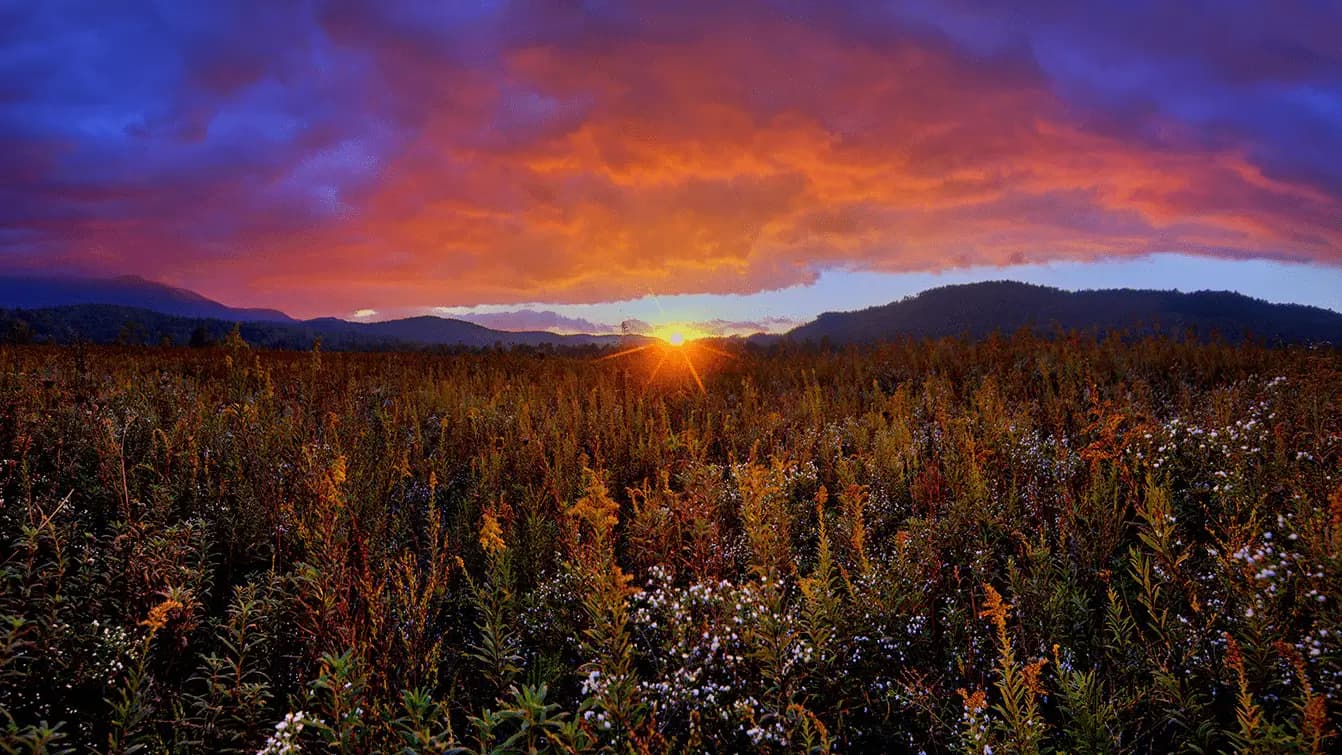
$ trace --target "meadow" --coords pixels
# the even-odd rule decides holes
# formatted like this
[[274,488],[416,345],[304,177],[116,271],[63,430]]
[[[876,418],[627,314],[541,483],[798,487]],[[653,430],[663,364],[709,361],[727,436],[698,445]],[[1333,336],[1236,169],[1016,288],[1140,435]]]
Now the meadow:
[[0,346],[0,750],[7,752],[553,752],[1325,752],[1338,745],[1342,675],[1342,359],[1337,349],[1021,335],[983,340],[907,341],[868,349],[738,348],[698,354],[703,390],[674,360],[650,381],[655,353],[613,359],[544,350],[366,354],[254,350],[236,337],[213,349]]

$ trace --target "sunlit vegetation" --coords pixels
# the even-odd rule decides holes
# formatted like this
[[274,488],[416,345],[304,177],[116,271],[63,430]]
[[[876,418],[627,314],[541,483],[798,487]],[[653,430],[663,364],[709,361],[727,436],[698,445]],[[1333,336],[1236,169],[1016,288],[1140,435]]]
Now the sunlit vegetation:
[[925,752],[1326,751],[1337,745],[1342,670],[1342,357],[1336,350],[1020,337],[979,342],[909,342],[865,350],[743,350],[703,371],[704,391],[683,375],[648,381],[646,361],[535,353],[345,354],[255,351],[236,338],[210,349],[7,347],[0,349],[0,740],[3,751],[196,752]]

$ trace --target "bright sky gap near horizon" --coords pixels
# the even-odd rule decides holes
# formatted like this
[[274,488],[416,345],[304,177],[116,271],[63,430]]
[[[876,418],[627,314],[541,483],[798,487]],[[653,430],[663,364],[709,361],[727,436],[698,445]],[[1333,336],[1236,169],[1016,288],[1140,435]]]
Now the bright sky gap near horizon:
[[825,311],[873,306],[946,283],[1009,278],[1073,289],[1123,287],[1234,290],[1268,300],[1342,307],[1342,3],[987,2],[982,0],[663,2],[357,2],[111,3],[55,1],[0,4],[0,272],[138,275],[194,290],[234,306],[275,307],[297,316],[469,315],[496,328],[614,327],[622,320],[715,322],[726,331],[779,330]]
[[[636,300],[575,305],[552,305],[540,302],[517,305],[441,308],[430,311],[441,316],[462,317],[502,329],[553,329],[572,332],[617,331],[621,320],[696,322],[706,331],[726,335],[785,330],[827,311],[845,311],[880,305],[933,287],[990,280],[1009,279],[1072,290],[1099,288],[1175,289],[1187,292],[1210,289],[1233,290],[1275,303],[1296,303],[1342,311],[1342,267],[1261,260],[1234,261],[1174,254],[1156,254],[1129,260],[1115,260],[1087,263],[1067,262],[1002,267],[978,267],[927,273],[824,272],[814,284],[746,295],[690,294],[642,297]],[[391,309],[378,311],[355,319],[372,321],[422,313]],[[713,313],[706,322],[703,313]]]

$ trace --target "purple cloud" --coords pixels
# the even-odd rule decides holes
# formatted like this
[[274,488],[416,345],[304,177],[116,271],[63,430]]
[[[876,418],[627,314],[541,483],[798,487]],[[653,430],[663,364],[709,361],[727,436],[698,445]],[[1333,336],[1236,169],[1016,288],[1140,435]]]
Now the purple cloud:
[[524,331],[541,330],[570,333],[606,334],[616,331],[610,325],[596,323],[583,318],[565,316],[553,311],[543,311],[525,309],[512,311],[461,314],[452,316],[458,319],[466,320],[493,329],[509,331]]
[[1326,3],[1229,2],[1210,12],[1202,4],[946,0],[903,3],[767,1],[603,4],[351,2],[120,5],[59,0],[0,8],[0,267],[147,275],[243,305],[280,305],[300,315],[538,301],[573,303],[628,299],[647,293],[742,293],[811,282],[820,270],[902,271],[1131,256],[1157,251],[1341,263],[1342,254],[1342,52],[1336,43],[1342,9]]

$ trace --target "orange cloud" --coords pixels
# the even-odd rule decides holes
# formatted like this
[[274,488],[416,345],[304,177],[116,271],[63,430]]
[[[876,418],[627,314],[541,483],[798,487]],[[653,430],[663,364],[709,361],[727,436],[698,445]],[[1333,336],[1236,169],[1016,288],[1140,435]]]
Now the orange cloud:
[[[1246,143],[1205,140],[1191,127],[1155,118],[1159,133],[1135,134],[1090,124],[1056,93],[1028,53],[1015,49],[974,57],[931,32],[854,38],[836,27],[767,15],[727,14],[710,29],[665,35],[609,35],[572,41],[521,40],[479,66],[352,24],[339,27],[338,44],[364,50],[374,70],[350,117],[386,118],[395,137],[373,173],[319,221],[295,226],[285,205],[214,245],[229,245],[228,253],[172,255],[188,228],[110,224],[86,227],[81,240],[90,248],[147,245],[157,274],[240,304],[285,304],[298,314],[324,314],[366,307],[423,307],[522,302],[580,303],[674,293],[744,293],[805,283],[827,268],[904,271],[1172,252],[1342,262],[1342,198],[1301,180],[1265,172]],[[243,182],[222,196],[242,196],[252,185]]]

